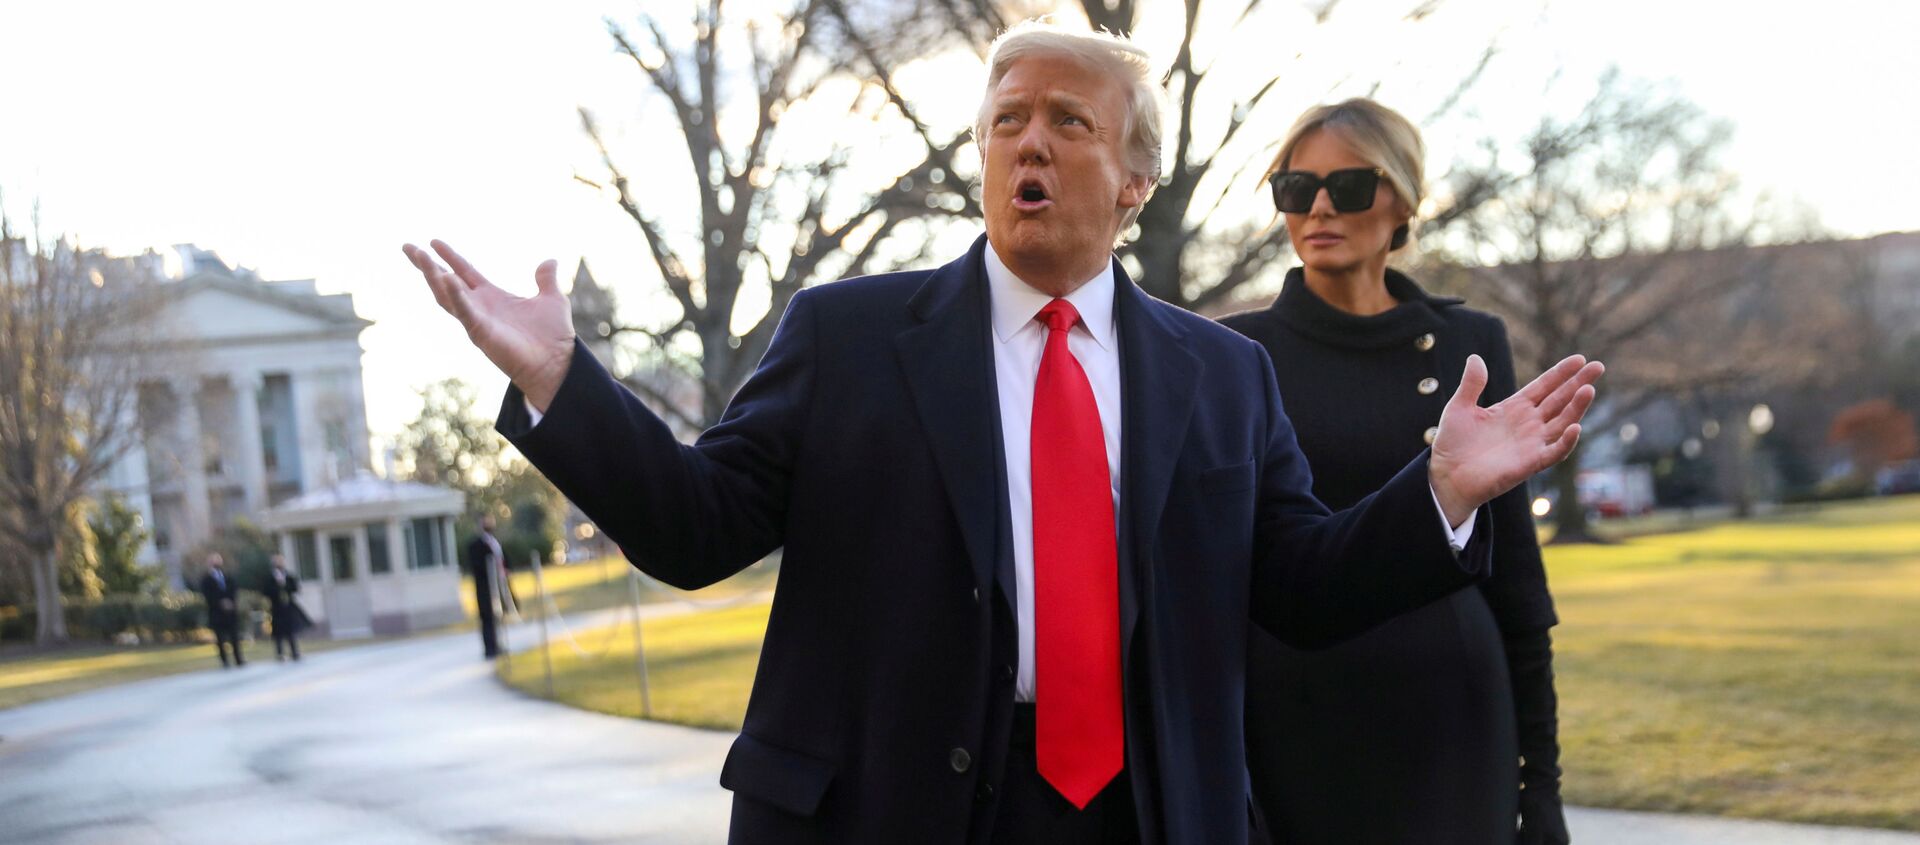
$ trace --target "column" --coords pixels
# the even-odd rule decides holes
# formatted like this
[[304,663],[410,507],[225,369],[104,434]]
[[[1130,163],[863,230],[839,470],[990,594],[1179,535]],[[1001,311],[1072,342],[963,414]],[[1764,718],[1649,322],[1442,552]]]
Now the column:
[[172,379],[171,385],[176,404],[176,457],[181,463],[184,524],[173,542],[174,549],[183,560],[185,554],[210,536],[212,517],[199,412],[197,405],[200,379],[196,376]]
[[229,374],[228,379],[234,393],[237,447],[234,452],[237,463],[236,474],[241,483],[247,511],[256,517],[268,507],[268,501],[259,409],[259,394],[262,384],[262,376],[258,371],[242,370]]
[[460,564],[460,555],[455,546],[455,519],[451,514],[437,519],[442,530],[443,536],[442,555],[440,560],[436,561],[436,565],[453,565],[457,568]]
[[312,371],[298,371],[289,374],[289,388],[292,396],[294,449],[299,461],[300,490],[305,494],[326,485],[323,433],[317,417],[315,400],[318,387],[316,374]]

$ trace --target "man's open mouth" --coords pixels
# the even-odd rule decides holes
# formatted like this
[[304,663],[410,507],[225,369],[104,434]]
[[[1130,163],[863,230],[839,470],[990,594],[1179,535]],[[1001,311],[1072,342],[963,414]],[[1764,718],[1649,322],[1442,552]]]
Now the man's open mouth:
[[1023,181],[1018,187],[1017,198],[1015,202],[1016,207],[1026,210],[1035,210],[1049,204],[1049,198],[1045,189],[1036,181]]

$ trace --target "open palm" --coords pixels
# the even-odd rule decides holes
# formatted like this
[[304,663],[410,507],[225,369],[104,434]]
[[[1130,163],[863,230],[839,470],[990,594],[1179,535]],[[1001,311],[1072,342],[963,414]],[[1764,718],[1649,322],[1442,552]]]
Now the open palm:
[[1486,365],[1478,355],[1470,357],[1459,388],[1445,408],[1434,443],[1430,471],[1435,493],[1450,521],[1458,525],[1476,507],[1517,486],[1531,476],[1565,459],[1577,444],[1581,429],[1579,423],[1595,398],[1594,382],[1604,373],[1604,365],[1577,355],[1568,357],[1505,400],[1484,409],[1476,404],[1487,381]]
[[403,245],[403,251],[429,284],[439,305],[462,323],[471,342],[514,382],[537,409],[545,410],[560,386],[570,363],[575,335],[568,298],[558,290],[555,261],[545,261],[535,271],[536,294],[531,297],[517,296],[491,283],[446,243],[434,239],[432,249],[451,269],[443,268],[428,251],[411,244]]

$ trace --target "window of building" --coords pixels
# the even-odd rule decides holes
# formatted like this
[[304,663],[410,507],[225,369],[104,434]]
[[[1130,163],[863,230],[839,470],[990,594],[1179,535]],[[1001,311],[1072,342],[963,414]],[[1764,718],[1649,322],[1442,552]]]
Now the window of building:
[[328,546],[334,582],[344,582],[354,580],[355,574],[352,537],[348,535],[333,535],[328,537]]
[[305,580],[313,581],[319,578],[317,542],[315,534],[311,529],[293,532],[296,565],[299,577]]
[[388,525],[384,522],[374,522],[366,524],[366,530],[370,555],[370,571],[374,574],[385,574],[391,572],[391,563],[389,553]]
[[429,568],[443,565],[442,541],[440,530],[441,518],[414,518],[410,523],[412,539],[412,555],[416,561],[415,568]]

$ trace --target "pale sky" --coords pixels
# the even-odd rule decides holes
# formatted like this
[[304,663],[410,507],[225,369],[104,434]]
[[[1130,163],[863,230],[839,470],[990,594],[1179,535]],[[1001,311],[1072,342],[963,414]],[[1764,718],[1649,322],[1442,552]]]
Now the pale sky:
[[[632,21],[641,5],[614,2],[482,3],[109,3],[8,3],[0,68],[8,99],[0,125],[0,193],[18,225],[37,200],[44,228],[125,254],[189,241],[271,278],[316,278],[321,291],[353,293],[358,312],[377,324],[362,336],[370,428],[377,436],[394,434],[417,410],[416,387],[451,375],[469,379],[490,404],[505,384],[437,306],[399,252],[400,243],[442,237],[500,282],[530,290],[533,265],[557,257],[567,279],[580,256],[634,309],[662,297],[637,230],[613,205],[571,177],[598,174],[574,108],[586,104],[611,125],[640,190],[684,197],[688,168],[667,116],[631,65],[612,54],[601,17]],[[1451,119],[1427,128],[1432,177],[1471,139],[1526,130],[1544,110],[1577,106],[1609,63],[1630,77],[1664,83],[1736,127],[1728,159],[1750,186],[1805,203],[1828,229],[1846,237],[1920,228],[1920,167],[1912,163],[1920,121],[1910,90],[1920,79],[1920,3],[1841,0],[1728,4],[1672,0],[1454,0],[1418,27],[1395,22],[1412,1],[1345,0],[1330,27],[1310,28],[1296,3],[1268,3],[1266,16],[1197,45],[1225,56],[1226,69],[1287,61],[1287,90],[1259,130],[1276,134],[1305,105],[1357,93],[1381,78],[1379,97],[1417,117],[1447,92],[1490,38],[1502,45],[1485,78]],[[950,56],[911,70],[910,92],[936,120],[965,122],[977,100],[984,74],[969,56]],[[1176,32],[1178,3],[1146,1],[1156,14],[1175,18],[1142,32]],[[1259,214],[1258,190],[1244,190],[1222,213]],[[690,3],[648,1],[643,8],[677,20]]]

